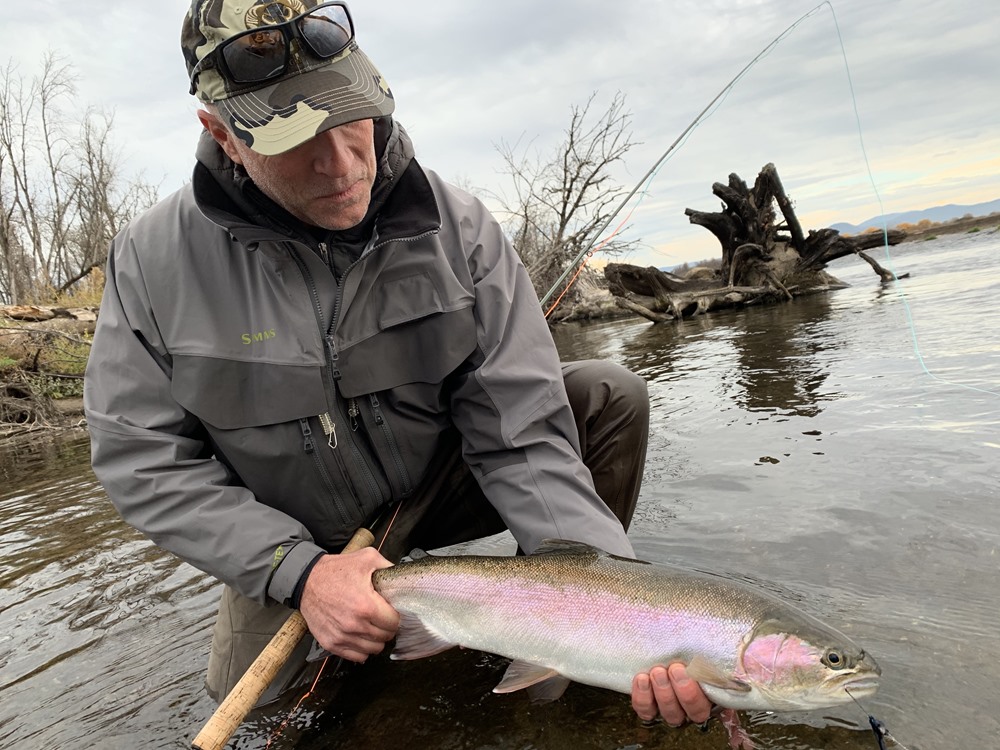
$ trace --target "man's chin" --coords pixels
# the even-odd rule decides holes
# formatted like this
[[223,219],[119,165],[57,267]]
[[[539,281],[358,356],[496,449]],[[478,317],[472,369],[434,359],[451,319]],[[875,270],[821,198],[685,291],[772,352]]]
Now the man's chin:
[[368,206],[368,201],[355,201],[345,204],[332,200],[321,199],[321,203],[329,204],[317,207],[311,212],[307,221],[315,226],[334,231],[346,230],[356,226],[362,222],[367,212]]

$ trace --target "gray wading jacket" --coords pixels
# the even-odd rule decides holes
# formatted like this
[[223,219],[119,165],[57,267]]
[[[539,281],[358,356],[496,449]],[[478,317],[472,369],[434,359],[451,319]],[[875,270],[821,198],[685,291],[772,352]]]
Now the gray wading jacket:
[[132,222],[112,243],[104,298],[86,376],[85,402],[95,471],[123,518],[159,545],[259,602],[288,602],[299,578],[317,553],[338,548],[379,507],[405,496],[418,486],[449,425],[461,432],[465,461],[523,549],[531,551],[546,537],[586,541],[620,554],[633,554],[621,526],[595,493],[589,473],[580,460],[577,433],[565,393],[558,358],[527,274],[498,224],[479,202],[416,164],[406,134],[395,125],[378,174],[391,185],[362,256],[345,271],[339,284],[318,250],[246,218],[213,191],[208,169],[220,169],[221,150],[203,136],[195,180]]

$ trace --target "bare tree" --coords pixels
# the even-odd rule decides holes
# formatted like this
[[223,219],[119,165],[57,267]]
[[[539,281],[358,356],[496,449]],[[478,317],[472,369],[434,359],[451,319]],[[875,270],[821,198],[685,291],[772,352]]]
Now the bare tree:
[[[513,182],[513,198],[497,196],[515,247],[526,267],[539,297],[543,296],[574,259],[597,239],[595,235],[608,220],[626,192],[613,178],[611,171],[635,144],[631,139],[629,114],[625,108],[625,97],[619,91],[603,113],[595,117],[590,114],[596,93],[583,105],[571,107],[571,116],[564,140],[549,156],[528,156],[528,147],[502,142],[496,147],[504,162],[504,171]],[[625,244],[611,241],[601,249],[612,253],[625,249]]]
[[61,248],[62,265],[60,269],[58,292],[65,292],[94,269],[104,265],[111,240],[131,218],[157,201],[158,195],[156,187],[145,182],[138,176],[124,183],[121,173],[120,159],[111,142],[113,117],[90,108],[81,128],[79,160],[72,175],[74,194],[74,217]]
[[81,113],[72,111],[76,91],[73,70],[52,53],[45,54],[39,75],[27,82],[11,61],[0,73],[0,303],[41,302],[69,289],[95,267],[104,263],[110,240],[134,214],[156,201],[156,188],[137,178],[127,182],[122,179],[120,159],[111,142],[113,117],[91,107]]

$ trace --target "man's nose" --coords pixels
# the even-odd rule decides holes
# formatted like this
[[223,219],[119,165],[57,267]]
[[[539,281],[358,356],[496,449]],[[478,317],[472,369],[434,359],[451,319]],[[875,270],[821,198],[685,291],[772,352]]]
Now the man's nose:
[[351,172],[355,157],[350,147],[349,140],[340,128],[334,127],[318,135],[315,140],[315,152],[313,156],[314,167],[318,173],[334,176],[342,176]]

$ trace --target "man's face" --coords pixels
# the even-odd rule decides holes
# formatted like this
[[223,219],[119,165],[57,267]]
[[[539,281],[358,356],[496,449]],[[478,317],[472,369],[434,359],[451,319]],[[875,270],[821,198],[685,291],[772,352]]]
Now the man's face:
[[242,164],[253,181],[265,194],[300,220],[312,225],[333,230],[347,229],[360,223],[366,214],[376,173],[376,162],[372,119],[356,121],[325,131],[290,151],[272,156],[263,156],[253,151],[242,141],[229,132],[217,118],[209,114],[216,128],[202,116],[202,121],[233,161]]

